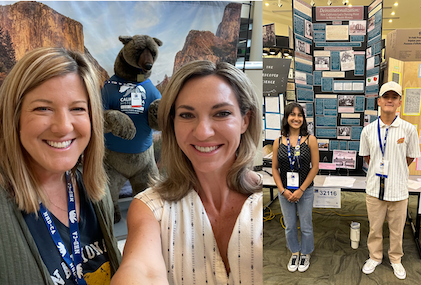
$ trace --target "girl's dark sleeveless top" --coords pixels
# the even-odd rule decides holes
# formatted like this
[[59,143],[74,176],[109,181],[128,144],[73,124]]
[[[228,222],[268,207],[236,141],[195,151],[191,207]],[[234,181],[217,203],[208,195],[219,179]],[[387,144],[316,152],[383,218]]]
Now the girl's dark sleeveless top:
[[[309,135],[304,143],[300,144],[300,158],[299,163],[295,162],[294,168],[294,172],[299,173],[299,185],[302,185],[311,169],[310,165],[311,163],[311,152],[309,146],[308,147]],[[290,162],[288,156],[288,150],[287,145],[282,144],[282,136],[279,139],[279,146],[277,156],[280,175],[284,189],[287,187],[287,172],[291,172]],[[293,148],[291,145],[291,155],[294,155],[295,151],[295,145]],[[313,180],[309,186],[313,186]]]

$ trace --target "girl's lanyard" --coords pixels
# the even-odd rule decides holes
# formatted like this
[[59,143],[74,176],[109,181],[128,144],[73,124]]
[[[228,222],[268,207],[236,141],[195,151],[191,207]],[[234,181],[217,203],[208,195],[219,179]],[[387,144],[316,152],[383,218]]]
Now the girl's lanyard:
[[383,178],[387,178],[388,174],[388,169],[389,161],[384,159],[385,153],[386,144],[388,132],[390,127],[396,119],[397,117],[396,115],[394,119],[392,122],[388,127],[387,125],[385,132],[384,142],[383,145],[381,140],[380,125],[380,116],[378,119],[378,138],[381,151],[382,155],[382,159],[376,171],[376,175],[381,177]]
[[300,142],[301,136],[298,137],[297,146],[296,144],[294,156],[291,153],[291,148],[289,139],[289,135],[287,135],[287,145],[288,155],[291,171],[292,172],[287,172],[287,188],[290,189],[298,189],[299,187],[299,178],[298,173],[294,173],[294,167],[295,163],[298,163],[298,169],[300,168],[299,164],[300,154]]
[[298,162],[299,164],[300,150],[300,142],[301,136],[298,137],[298,139],[297,144],[295,148],[295,152],[293,156],[292,156],[291,152],[291,148],[289,140],[289,135],[287,135],[287,142],[288,156],[290,164],[291,171],[293,172],[295,163]]
[[70,237],[72,248],[73,260],[68,252],[56,227],[48,211],[42,203],[40,205],[40,211],[48,229],[51,236],[60,254],[63,259],[67,264],[71,270],[76,284],[80,284],[85,285],[87,284],[83,277],[82,262],[82,256],[80,239],[79,230],[75,205],[75,199],[74,192],[72,184],[69,173],[66,171],[66,177],[68,196],[68,211],[69,225]]

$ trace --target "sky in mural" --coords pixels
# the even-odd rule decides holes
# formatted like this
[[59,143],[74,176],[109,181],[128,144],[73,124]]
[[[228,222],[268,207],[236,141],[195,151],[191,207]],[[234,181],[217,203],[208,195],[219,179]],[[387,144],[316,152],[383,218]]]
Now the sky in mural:
[[[165,75],[172,76],[175,54],[182,49],[186,38],[190,30],[210,31],[215,34],[218,26],[221,21],[225,7],[229,2],[214,1],[210,2],[176,1],[138,1],[134,2],[128,1],[38,1],[48,6],[63,15],[80,22],[83,26],[85,46],[94,57],[110,76],[114,74],[113,67],[115,59],[123,44],[117,39],[121,35],[129,36],[139,34],[143,34],[158,38],[164,42],[160,48],[159,57],[153,68],[151,79],[155,85],[163,80]],[[17,2],[1,1],[0,5],[5,5]]]

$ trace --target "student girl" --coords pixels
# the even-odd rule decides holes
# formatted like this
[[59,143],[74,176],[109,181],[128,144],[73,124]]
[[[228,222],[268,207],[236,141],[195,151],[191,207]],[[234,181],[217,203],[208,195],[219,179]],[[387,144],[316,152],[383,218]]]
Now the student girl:
[[[273,146],[273,154],[272,167],[273,177],[279,191],[278,195],[285,224],[285,233],[288,247],[292,254],[287,267],[290,272],[298,271],[303,272],[307,270],[310,264],[310,255],[314,249],[314,243],[312,217],[312,212],[314,196],[313,189],[313,180],[317,173],[319,168],[319,155],[318,146],[316,138],[308,133],[307,123],[305,117],[302,106],[294,102],[286,106],[281,128],[281,137],[275,140]],[[297,216],[297,212],[299,217],[301,236],[301,244],[298,239]]]

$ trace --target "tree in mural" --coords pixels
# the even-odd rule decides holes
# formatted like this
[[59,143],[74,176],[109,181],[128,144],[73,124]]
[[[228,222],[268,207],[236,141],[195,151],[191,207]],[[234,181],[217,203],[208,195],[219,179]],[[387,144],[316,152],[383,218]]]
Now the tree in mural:
[[14,51],[13,45],[9,32],[4,30],[0,27],[0,82],[1,84],[3,80],[6,75],[12,68],[16,62],[15,53],[15,49]]

